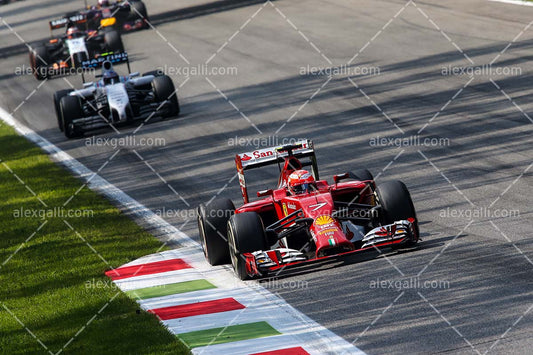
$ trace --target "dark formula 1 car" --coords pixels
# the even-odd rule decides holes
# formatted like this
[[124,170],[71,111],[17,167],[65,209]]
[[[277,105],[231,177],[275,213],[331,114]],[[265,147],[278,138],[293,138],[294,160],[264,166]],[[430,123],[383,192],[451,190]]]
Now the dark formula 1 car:
[[[320,180],[312,141],[305,140],[293,145],[264,149],[237,155],[235,159],[244,204],[237,209],[229,199],[214,200],[209,205],[200,205],[198,209],[198,222],[201,241],[206,258],[212,266],[231,262],[238,277],[242,279],[264,276],[295,265],[383,247],[397,248],[415,245],[419,239],[419,232],[415,209],[407,188],[401,181],[386,182],[376,187],[372,174],[367,169],[335,175],[333,184]],[[252,202],[249,201],[244,171],[272,164],[279,164],[280,174],[277,188],[258,192],[257,196],[262,198]],[[311,173],[301,169],[311,165]]]
[[67,13],[65,17],[82,16],[87,20],[85,24],[88,30],[98,30],[104,27],[111,27],[118,31],[129,31],[147,28],[149,27],[148,20],[148,15],[146,7],[143,1],[137,0],[122,1],[122,0],[115,1],[99,0],[97,5],[89,6],[85,0],[85,9],[75,12]]
[[[102,65],[102,71],[101,79],[96,82],[84,82],[84,88],[77,90],[68,89],[59,91],[54,94],[54,102],[59,128],[69,138],[81,136],[85,131],[105,127],[111,124],[116,125],[129,123],[139,119],[146,119],[153,116],[166,117],[179,114],[179,103],[174,85],[169,76],[159,75],[156,71],[147,73],[142,76],[138,73],[131,73],[126,76],[120,76],[113,70],[112,62],[127,61],[127,53],[82,62],[84,67],[98,66]],[[104,60],[103,64],[99,63],[99,60]]]
[[50,21],[50,31],[66,27],[67,29],[64,35],[52,37],[49,41],[36,46],[29,51],[31,69],[38,80],[42,80],[52,76],[66,74],[70,68],[80,68],[83,61],[101,56],[102,54],[123,52],[124,48],[120,34],[116,30],[104,29],[99,31],[93,30],[81,30],[86,20],[82,15],[77,15],[68,18],[66,17],[60,20]]

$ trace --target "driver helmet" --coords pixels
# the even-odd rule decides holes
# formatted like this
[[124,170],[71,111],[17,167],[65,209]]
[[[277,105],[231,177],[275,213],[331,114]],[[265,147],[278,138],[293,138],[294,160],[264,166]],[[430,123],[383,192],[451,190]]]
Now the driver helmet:
[[70,39],[76,37],[77,33],[78,34],[82,32],[75,26],[70,26],[67,30],[67,37]]
[[108,70],[110,71],[106,71],[103,75],[103,78],[104,84],[108,85],[109,84],[114,84],[119,82],[119,75],[113,70]]
[[289,174],[288,183],[288,189],[290,193],[295,195],[297,194],[301,194],[306,192],[310,192],[316,189],[315,180],[311,173],[305,170],[297,170],[290,175]]
[[110,1],[108,0],[98,0],[98,5],[101,7],[108,7],[110,5]]

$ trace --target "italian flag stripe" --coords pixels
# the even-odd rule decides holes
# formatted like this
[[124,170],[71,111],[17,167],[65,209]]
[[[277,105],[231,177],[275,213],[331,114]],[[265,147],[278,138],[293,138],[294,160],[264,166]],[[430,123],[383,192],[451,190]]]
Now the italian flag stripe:
[[205,330],[179,334],[178,337],[191,348],[194,348],[203,346],[220,344],[244,340],[253,339],[277,335],[281,334],[266,322],[262,320],[262,322],[249,323]]
[[233,298],[225,298],[222,299],[207,301],[168,307],[147,310],[149,312],[155,314],[162,320],[166,320],[201,315],[231,311],[245,308],[246,307]]
[[294,348],[289,348],[271,351],[262,352],[258,353],[250,354],[253,355],[309,355],[309,353],[301,347],[292,347]]
[[194,280],[181,282],[149,287],[127,291],[125,293],[130,297],[134,299],[146,299],[166,296],[183,293],[215,288],[217,287],[206,280],[202,279],[197,279],[199,280]]
[[116,269],[107,271],[105,274],[113,280],[117,280],[137,276],[147,275],[189,268],[192,268],[186,262],[181,259],[169,259],[171,260],[166,260],[155,262],[137,265],[120,267]]

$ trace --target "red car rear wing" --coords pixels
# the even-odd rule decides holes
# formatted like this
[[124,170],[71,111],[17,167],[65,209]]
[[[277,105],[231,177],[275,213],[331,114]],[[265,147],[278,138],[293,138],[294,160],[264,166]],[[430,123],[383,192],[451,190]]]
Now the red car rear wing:
[[265,148],[235,155],[235,161],[244,203],[248,203],[249,201],[245,178],[244,171],[274,164],[278,164],[281,173],[282,168],[280,164],[284,162],[289,158],[293,157],[300,161],[302,167],[311,166],[313,175],[316,181],[319,179],[318,169],[313,142],[307,139],[297,141],[293,144],[289,145]]

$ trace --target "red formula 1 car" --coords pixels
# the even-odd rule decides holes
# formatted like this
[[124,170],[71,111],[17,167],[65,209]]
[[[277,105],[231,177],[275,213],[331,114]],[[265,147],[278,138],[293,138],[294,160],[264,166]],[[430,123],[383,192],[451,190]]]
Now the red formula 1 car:
[[[391,181],[376,186],[372,175],[366,168],[333,176],[334,183],[330,184],[325,180],[320,180],[313,144],[311,140],[303,140],[296,144],[258,150],[249,153],[239,154],[235,158],[244,204],[236,210],[230,199],[220,199],[198,207],[198,223],[201,242],[206,258],[212,266],[231,262],[239,279],[263,277],[291,266],[383,247],[397,248],[416,244],[419,239],[419,229],[414,206],[406,186],[401,181]],[[249,202],[244,171],[272,164],[278,164],[280,172],[277,188],[258,192],[258,200]],[[310,172],[302,169],[308,166],[312,167]]]

